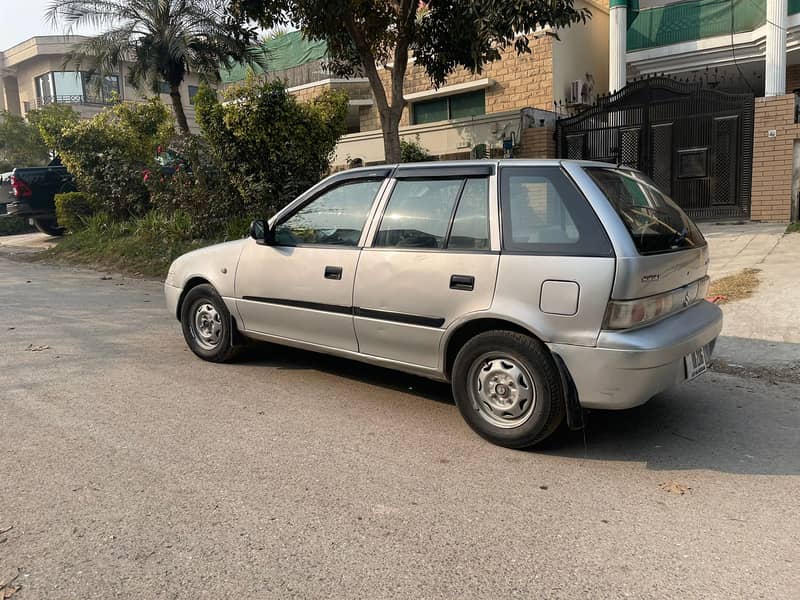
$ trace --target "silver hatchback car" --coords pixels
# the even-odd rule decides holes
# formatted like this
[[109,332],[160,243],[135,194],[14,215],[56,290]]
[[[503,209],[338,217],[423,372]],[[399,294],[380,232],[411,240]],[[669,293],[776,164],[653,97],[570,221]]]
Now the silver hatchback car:
[[229,360],[248,338],[338,355],[451,383],[455,402],[466,421],[477,433],[496,444],[516,448],[532,446],[547,438],[563,423],[580,428],[584,409],[623,409],[642,404],[657,393],[703,372],[723,323],[720,309],[707,301],[709,250],[700,232],[681,209],[638,172],[597,162],[503,160],[414,164],[355,169],[328,177],[284,208],[267,223],[254,221],[249,238],[204,248],[179,257],[172,265],[164,285],[169,311],[181,321],[186,343],[199,358],[219,362]]

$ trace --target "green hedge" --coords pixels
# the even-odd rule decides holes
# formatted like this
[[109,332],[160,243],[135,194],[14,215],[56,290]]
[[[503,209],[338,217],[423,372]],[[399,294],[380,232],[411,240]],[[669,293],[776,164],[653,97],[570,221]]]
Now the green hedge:
[[97,212],[96,204],[87,193],[80,192],[70,192],[55,195],[56,214],[59,225],[71,232],[79,231],[85,227],[85,223],[91,216]]

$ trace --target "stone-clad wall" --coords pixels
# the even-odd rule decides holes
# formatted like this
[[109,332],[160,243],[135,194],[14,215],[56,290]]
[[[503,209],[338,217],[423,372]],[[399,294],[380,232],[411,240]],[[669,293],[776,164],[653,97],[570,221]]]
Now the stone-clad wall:
[[[486,90],[486,114],[530,107],[552,110],[553,92],[552,66],[553,62],[553,38],[547,35],[537,39],[530,39],[531,54],[518,55],[512,46],[504,51],[502,60],[487,65],[483,73],[474,75],[464,69],[459,69],[450,76],[445,85],[449,86],[488,78],[496,82]],[[403,89],[406,95],[433,89],[429,78],[423,69],[411,63],[408,69]],[[361,111],[361,131],[368,131],[380,128],[377,110],[375,106]],[[390,84],[390,72],[382,69],[380,73],[389,94]],[[401,127],[410,125],[409,111],[405,109],[401,122]]]

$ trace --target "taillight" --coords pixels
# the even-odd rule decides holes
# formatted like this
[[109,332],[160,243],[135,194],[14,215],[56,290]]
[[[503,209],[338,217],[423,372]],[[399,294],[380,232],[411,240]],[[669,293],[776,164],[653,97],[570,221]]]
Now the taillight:
[[17,198],[28,197],[32,196],[32,191],[29,185],[25,182],[13,175],[12,175],[10,180],[11,184],[12,192]]
[[661,294],[633,300],[619,301],[613,300],[609,302],[604,325],[605,329],[628,329],[645,325],[689,306],[704,299],[708,292],[710,278],[706,277],[684,287]]

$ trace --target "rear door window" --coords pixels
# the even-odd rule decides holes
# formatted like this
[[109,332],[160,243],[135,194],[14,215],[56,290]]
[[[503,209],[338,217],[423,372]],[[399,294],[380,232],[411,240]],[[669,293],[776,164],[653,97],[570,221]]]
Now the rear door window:
[[374,244],[378,248],[398,248],[468,250],[489,250],[488,199],[488,178],[461,178],[449,179],[401,179],[397,181],[382,219]]
[[639,253],[644,255],[678,251],[703,246],[706,242],[699,230],[685,213],[668,197],[660,191],[643,175],[637,172],[601,167],[587,167],[586,171],[606,196],[621,218],[632,238]]
[[503,246],[506,251],[540,254],[582,256],[613,256],[613,249],[602,225],[585,198],[560,167],[504,167],[501,171],[501,199],[503,230]]

